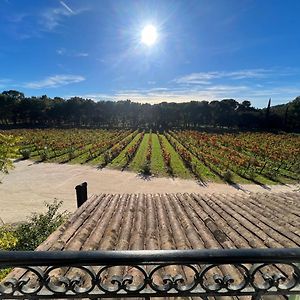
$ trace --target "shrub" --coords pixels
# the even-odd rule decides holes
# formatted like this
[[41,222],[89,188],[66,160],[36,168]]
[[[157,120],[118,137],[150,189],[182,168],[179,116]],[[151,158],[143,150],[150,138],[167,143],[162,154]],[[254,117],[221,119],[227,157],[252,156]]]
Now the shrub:
[[17,157],[18,148],[18,144],[20,140],[20,138],[15,137],[11,135],[5,135],[0,133],[0,172],[7,173],[9,169],[13,167],[13,164],[12,159]]
[[31,155],[31,150],[27,148],[28,149],[22,149],[19,151],[22,156],[23,159],[29,159]]
[[[18,240],[13,230],[10,226],[5,226],[5,225],[0,227],[0,250],[3,251],[3,250],[8,251],[14,249],[18,241]],[[7,268],[3,269],[0,269],[0,280],[2,280],[11,270],[11,268]]]
[[227,182],[232,183],[233,177],[232,173],[228,170],[223,174],[223,179]]
[[[18,250],[22,251],[29,250],[33,250],[49,236],[59,226],[65,221],[68,215],[68,212],[59,213],[58,210],[62,204],[62,201],[59,202],[55,201],[52,203],[44,203],[48,209],[46,213],[36,214],[32,215],[27,222],[19,224],[13,227],[4,225],[0,227],[0,250]],[[0,281],[11,271],[11,268],[4,269],[0,269]]]
[[71,148],[68,149],[68,156],[69,160],[71,160],[75,158],[76,157],[75,154],[75,149],[71,147]]
[[41,152],[40,155],[41,161],[46,161],[48,158],[48,153],[45,151]]
[[142,165],[140,172],[142,172],[140,173],[147,176],[151,175],[151,171],[150,164],[146,162]]
[[33,250],[40,244],[54,231],[65,221],[68,215],[68,212],[59,213],[58,210],[62,205],[62,201],[55,201],[52,203],[44,203],[48,209],[46,213],[34,214],[31,216],[27,222],[17,225],[14,231],[14,233],[17,239],[17,242],[13,250]]
[[103,156],[104,161],[104,165],[107,165],[111,160],[111,156],[109,151],[106,151]]
[[17,244],[18,240],[13,230],[10,226],[5,226],[5,225],[0,227],[0,250],[10,250],[14,248]]

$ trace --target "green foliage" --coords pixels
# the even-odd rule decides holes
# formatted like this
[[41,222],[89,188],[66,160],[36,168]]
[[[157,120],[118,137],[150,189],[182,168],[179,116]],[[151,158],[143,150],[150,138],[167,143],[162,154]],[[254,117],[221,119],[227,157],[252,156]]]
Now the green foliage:
[[17,145],[21,138],[10,135],[5,135],[0,133],[0,172],[8,173],[9,169],[13,168],[13,164],[12,159],[13,159],[17,157],[18,150],[18,146]]
[[40,157],[41,161],[46,161],[48,159],[49,155],[48,151],[47,150],[46,148],[45,150],[40,153]]
[[75,153],[75,149],[72,147],[71,146],[68,150],[68,156],[69,160],[71,160],[75,158],[76,157]]
[[[18,240],[13,230],[10,226],[1,226],[0,229],[0,250],[3,251],[3,250],[8,251],[14,249],[18,241]],[[3,269],[0,269],[0,280],[2,280],[11,270],[11,268],[7,268]]]
[[18,225],[14,231],[14,233],[17,239],[17,242],[13,250],[33,250],[40,244],[67,219],[68,213],[64,212],[59,214],[58,210],[62,204],[62,200],[61,202],[55,201],[52,203],[44,203],[48,209],[46,213],[34,214],[30,217],[28,221],[24,223]]
[[106,165],[110,162],[111,158],[109,151],[106,151],[103,156],[104,162],[105,166]]
[[[44,203],[48,209],[46,213],[36,214],[32,215],[27,222],[19,224],[15,226],[4,226],[6,225],[0,227],[0,250],[13,251],[18,250],[22,251],[29,250],[33,250],[40,244],[55,230],[65,221],[68,215],[68,212],[59,213],[58,210],[62,204],[62,201],[59,202],[55,201],[52,203]],[[5,269],[0,270],[0,281],[11,271],[10,267]]]
[[150,163],[148,162],[144,162],[143,165],[142,165],[140,170],[141,174],[146,175],[144,176],[148,176],[152,174],[151,171]]
[[95,101],[78,97],[73,97],[67,101],[59,97],[50,98],[45,95],[38,97],[24,97],[24,93],[12,90],[0,93],[0,123],[4,124],[33,125],[48,125],[64,126],[68,125],[75,126],[89,126],[135,128],[138,126],[142,128],[164,129],[175,128],[192,128],[197,129],[218,127],[222,130],[226,127],[234,128],[261,129],[270,128],[300,132],[300,96],[287,104],[272,106],[270,101],[268,107],[261,109],[252,107],[250,101],[244,101],[240,103],[233,99],[224,99],[220,101],[193,101],[182,103],[171,103],[163,102],[151,105],[131,102],[130,100],[124,101]]
[[140,143],[138,148],[134,155],[133,159],[130,163],[129,165],[129,169],[138,172],[143,168],[143,165],[146,160],[147,151],[149,136],[149,134],[145,134],[141,142]]
[[0,250],[9,250],[14,249],[17,244],[18,240],[16,235],[13,230],[10,226],[1,226],[0,229]]
[[163,148],[164,146],[166,150],[170,155],[171,156],[170,163],[170,171],[173,176],[187,179],[191,179],[192,175],[189,170],[185,166],[183,161],[180,156],[171,144],[170,144],[165,135],[161,135],[161,144]]
[[161,148],[158,137],[158,135],[152,133],[152,147],[151,166],[151,172],[157,175],[167,176],[166,168],[165,166]]
[[223,177],[224,181],[229,182],[227,183],[232,183],[233,181],[233,175],[231,171],[228,170],[224,172]]
[[23,159],[29,159],[31,155],[31,150],[27,148],[26,149],[24,148],[25,149],[20,149],[20,151],[19,151],[22,156]]

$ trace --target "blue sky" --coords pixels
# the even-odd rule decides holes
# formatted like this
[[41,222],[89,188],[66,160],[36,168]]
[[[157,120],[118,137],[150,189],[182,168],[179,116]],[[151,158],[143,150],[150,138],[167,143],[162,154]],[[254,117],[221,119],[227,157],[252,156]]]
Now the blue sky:
[[[126,100],[154,103],[165,101],[183,102],[193,100],[220,100],[226,98],[233,98],[239,100],[250,100],[255,107],[264,107],[271,96],[273,105],[289,101],[300,95],[300,0],[242,0],[148,1],[60,0],[0,0],[0,90],[16,89],[22,91],[27,95],[42,95],[68,97],[76,95],[99,100]],[[150,23],[157,28],[158,36],[156,43],[150,47],[141,43],[141,33],[143,28]]]

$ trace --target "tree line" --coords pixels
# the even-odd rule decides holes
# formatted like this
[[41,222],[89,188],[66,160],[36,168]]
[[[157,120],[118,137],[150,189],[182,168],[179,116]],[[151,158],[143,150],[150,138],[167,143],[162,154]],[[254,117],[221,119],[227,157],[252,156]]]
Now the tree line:
[[194,101],[183,103],[171,103],[163,102],[158,104],[136,103],[129,100],[123,101],[100,101],[96,102],[90,99],[84,99],[80,97],[73,97],[67,100],[59,97],[51,98],[45,95],[40,97],[27,97],[20,91],[11,90],[0,93],[0,127],[65,127],[69,126],[84,127],[131,128],[151,128],[155,130],[171,128],[197,129],[205,127],[224,127],[250,130],[255,129],[268,129],[292,131],[300,131],[300,96],[287,104],[272,106],[270,100],[266,108],[260,109],[253,107],[250,101],[239,102],[233,99],[226,99],[219,101]]

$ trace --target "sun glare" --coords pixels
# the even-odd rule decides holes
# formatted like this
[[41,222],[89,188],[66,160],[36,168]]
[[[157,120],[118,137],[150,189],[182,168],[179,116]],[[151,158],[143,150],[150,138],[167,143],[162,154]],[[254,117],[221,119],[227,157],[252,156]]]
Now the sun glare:
[[152,25],[148,25],[144,27],[141,34],[141,42],[146,45],[148,46],[152,46],[156,41],[158,36],[156,28]]

